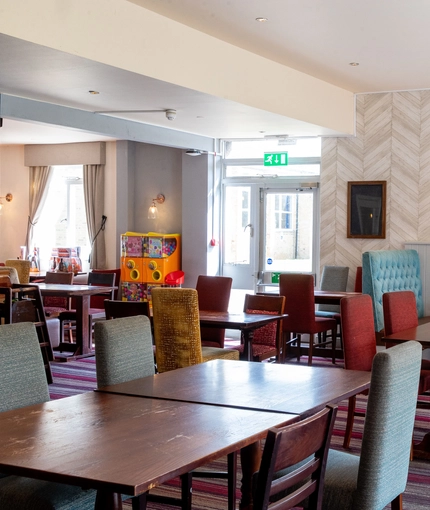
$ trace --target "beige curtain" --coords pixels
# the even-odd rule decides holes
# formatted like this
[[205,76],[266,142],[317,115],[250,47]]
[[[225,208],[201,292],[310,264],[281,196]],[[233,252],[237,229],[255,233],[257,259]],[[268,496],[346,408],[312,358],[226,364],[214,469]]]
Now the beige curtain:
[[90,264],[90,269],[106,269],[106,255],[104,231],[104,227],[106,219],[104,215],[104,165],[84,165],[83,172],[84,196],[88,231],[91,245]]
[[27,254],[34,253],[32,252],[33,244],[33,227],[38,221],[48,194],[49,184],[52,178],[53,172],[52,168],[49,166],[37,166],[33,167],[29,167],[29,211],[26,242]]

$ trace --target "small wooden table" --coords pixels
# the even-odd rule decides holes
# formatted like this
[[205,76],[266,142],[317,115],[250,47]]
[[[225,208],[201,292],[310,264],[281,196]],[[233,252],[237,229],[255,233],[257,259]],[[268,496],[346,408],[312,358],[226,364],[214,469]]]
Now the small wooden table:
[[333,291],[329,291],[315,290],[314,292],[315,304],[324,304],[339,305],[342,298],[347,297],[352,297],[362,295],[358,292],[349,292]]
[[248,314],[249,313],[236,313],[209,311],[199,311],[200,327],[208,327],[226,329],[240,330],[244,343],[244,359],[251,361],[252,351],[252,344],[253,334],[255,330],[269,323],[288,317],[288,314],[276,315]]
[[[413,340],[421,343],[424,348],[430,348],[430,322],[423,322],[416,327],[405,330],[383,337],[381,340],[387,344],[397,344]],[[430,460],[430,433],[427,433],[420,442],[413,444],[413,453],[414,457],[424,459]]]
[[59,360],[63,361],[95,355],[91,348],[91,335],[89,329],[89,309],[90,297],[93,295],[102,294],[116,289],[116,287],[88,285],[78,285],[35,283],[39,288],[42,296],[73,297],[76,301],[76,344],[66,343],[60,341],[60,345],[55,349],[68,352],[72,348],[73,355],[66,358],[60,356]]
[[297,421],[298,417],[290,414],[272,413],[156,399],[131,397],[98,392],[91,392],[46,403],[0,413],[0,472],[97,489],[96,509],[122,509],[120,494],[133,496],[141,494],[158,485],[201,466],[212,460],[235,451],[264,437],[269,428]]

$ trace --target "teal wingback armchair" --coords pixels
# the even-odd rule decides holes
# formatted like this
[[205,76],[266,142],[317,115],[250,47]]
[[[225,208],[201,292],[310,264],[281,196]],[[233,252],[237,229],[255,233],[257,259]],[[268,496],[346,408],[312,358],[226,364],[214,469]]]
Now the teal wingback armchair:
[[378,251],[370,251],[363,253],[362,257],[363,293],[368,294],[372,297],[375,325],[375,331],[380,332],[384,327],[383,311],[382,300],[382,295],[386,292],[405,290],[409,290],[413,291],[416,297],[418,318],[424,317],[424,310],[419,256],[417,250],[380,250]]

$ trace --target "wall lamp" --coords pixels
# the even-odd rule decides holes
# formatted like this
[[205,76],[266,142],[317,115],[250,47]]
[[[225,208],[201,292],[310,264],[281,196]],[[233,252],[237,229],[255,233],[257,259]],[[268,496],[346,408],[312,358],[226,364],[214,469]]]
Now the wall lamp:
[[2,199],[5,199],[7,202],[11,202],[13,198],[13,195],[11,193],[7,193],[6,196],[2,197],[0,197],[0,212],[3,207],[3,204]]
[[148,211],[148,219],[157,219],[158,217],[158,212],[157,208],[156,203],[160,204],[164,203],[166,197],[162,194],[158,194],[156,198],[152,199],[152,203]]

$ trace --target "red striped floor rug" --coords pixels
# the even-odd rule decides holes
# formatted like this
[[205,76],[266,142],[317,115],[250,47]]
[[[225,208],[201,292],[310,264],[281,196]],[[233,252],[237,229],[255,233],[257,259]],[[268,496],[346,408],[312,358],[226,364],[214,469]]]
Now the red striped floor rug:
[[[94,358],[87,358],[79,361],[59,363],[51,363],[54,382],[50,386],[51,399],[57,399],[92,390],[96,387],[95,364]],[[410,464],[408,484],[403,499],[403,510],[430,510],[430,461],[413,460]],[[226,481],[213,479],[194,479],[193,484],[193,510],[223,510],[227,508],[227,494]],[[340,403],[331,446],[341,450],[346,421],[347,401]],[[417,409],[414,433],[414,440],[420,440],[430,429],[430,410]],[[364,418],[356,417],[353,435],[351,442],[351,451],[358,454],[360,449]],[[155,490],[153,492],[178,496],[179,492],[177,478]],[[207,468],[222,469],[227,460],[223,458],[212,464]],[[168,509],[168,506],[149,503],[148,510],[159,510]],[[358,396],[357,408],[365,409],[366,403],[366,397]],[[327,360],[318,358],[313,361],[315,365],[328,365]],[[238,472],[238,499],[240,496],[239,485],[241,476]],[[131,503],[123,505],[127,510],[131,509]],[[342,367],[342,362],[338,362],[335,366]],[[307,361],[303,360],[303,364]]]

